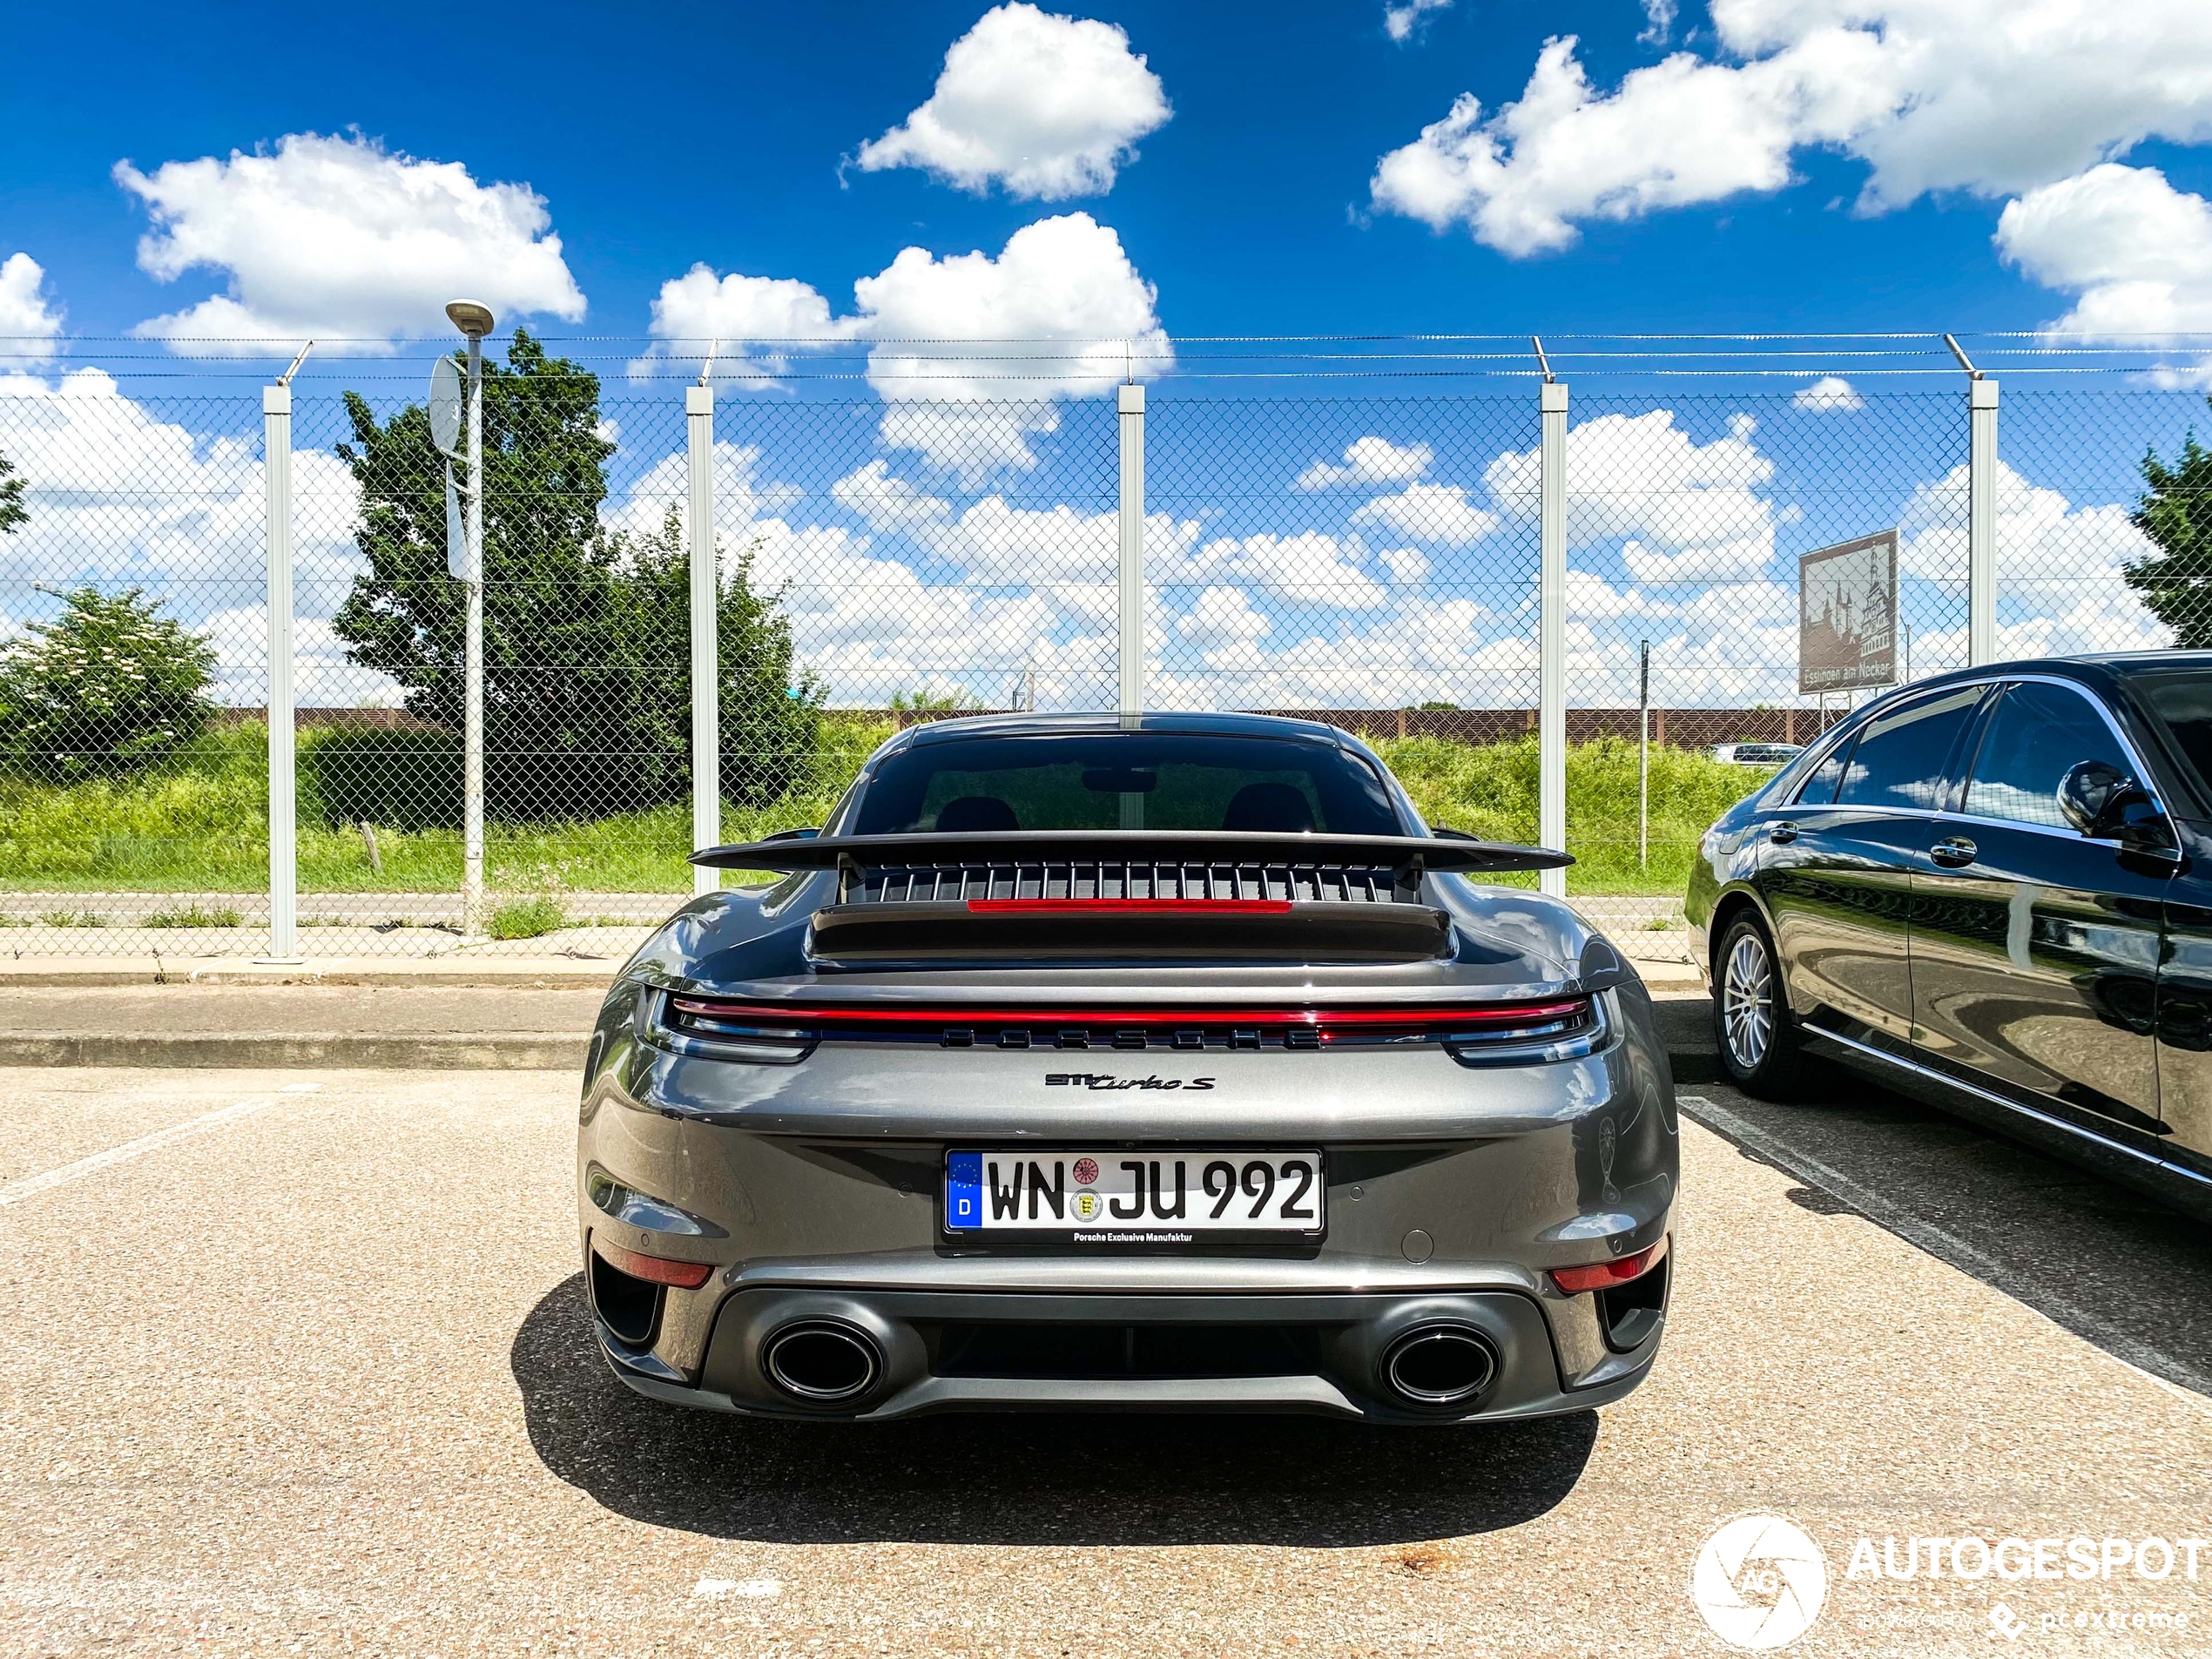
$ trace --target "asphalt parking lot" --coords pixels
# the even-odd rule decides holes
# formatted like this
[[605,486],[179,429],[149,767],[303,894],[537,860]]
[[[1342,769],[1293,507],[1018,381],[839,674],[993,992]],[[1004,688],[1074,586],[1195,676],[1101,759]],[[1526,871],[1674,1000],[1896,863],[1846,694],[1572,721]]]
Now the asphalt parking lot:
[[2212,1238],[2205,1229],[1965,1125],[1854,1086],[1830,1103],[1774,1109],[1713,1087],[1684,1089],[1689,1123],[1673,1329],[1654,1379],[1607,1411],[1514,1428],[1379,1432],[1309,1420],[978,1418],[862,1429],[705,1419],[634,1399],[602,1370],[585,1329],[568,1183],[575,1083],[568,1073],[115,1071],[8,1070],[14,1132],[0,1143],[0,1649],[10,1653],[1172,1654],[1720,1654],[1688,1594],[1699,1542],[1730,1515],[1766,1510],[1804,1527],[1827,1557],[1826,1605],[1793,1654],[2212,1652],[2212,1548],[2199,1580],[1886,1579],[1845,1572],[1858,1540],[2212,1537]]

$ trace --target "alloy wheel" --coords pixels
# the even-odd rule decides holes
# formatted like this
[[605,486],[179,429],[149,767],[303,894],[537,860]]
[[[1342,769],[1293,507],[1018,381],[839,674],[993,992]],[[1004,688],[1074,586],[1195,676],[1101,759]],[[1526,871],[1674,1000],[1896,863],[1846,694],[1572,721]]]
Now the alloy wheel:
[[1732,1058],[1744,1072],[1756,1071],[1768,1055],[1773,1035],[1773,975],[1766,947],[1758,934],[1747,930],[1738,937],[1730,951],[1723,975],[1722,992],[1723,1030]]

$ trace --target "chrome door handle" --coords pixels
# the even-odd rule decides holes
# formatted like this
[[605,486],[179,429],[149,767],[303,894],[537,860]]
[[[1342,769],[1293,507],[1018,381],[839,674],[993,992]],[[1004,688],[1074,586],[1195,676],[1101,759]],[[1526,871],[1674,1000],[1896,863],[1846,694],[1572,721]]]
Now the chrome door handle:
[[1961,867],[1972,863],[1977,856],[1978,850],[1974,842],[1963,837],[1952,837],[1936,843],[1931,847],[1929,855],[1932,861],[1946,867]]
[[1769,830],[1769,839],[1772,843],[1785,844],[1797,839],[1799,833],[1799,826],[1794,822],[1784,821],[1773,824]]

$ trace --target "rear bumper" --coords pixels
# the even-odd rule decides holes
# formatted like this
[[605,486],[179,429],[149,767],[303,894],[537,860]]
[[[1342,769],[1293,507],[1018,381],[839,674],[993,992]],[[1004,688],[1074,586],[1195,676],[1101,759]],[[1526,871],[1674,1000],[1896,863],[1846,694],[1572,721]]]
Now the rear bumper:
[[[1320,1294],[1055,1294],[804,1287],[740,1289],[720,1301],[703,1367],[695,1382],[598,1325],[601,1351],[616,1374],[637,1393],[671,1403],[741,1414],[875,1421],[954,1411],[1130,1411],[1309,1413],[1403,1424],[1523,1420],[1589,1409],[1623,1398],[1648,1375],[1664,1333],[1664,1307],[1627,1352],[1598,1348],[1568,1387],[1550,1318],[1537,1298],[1512,1289]],[[779,1331],[829,1320],[874,1346],[881,1367],[867,1389],[837,1404],[806,1404],[778,1389],[763,1367],[762,1351]],[[1463,1401],[1426,1406],[1395,1395],[1386,1377],[1386,1358],[1405,1337],[1441,1325],[1475,1333],[1496,1361],[1491,1378]],[[1177,1358],[1205,1348],[1241,1357],[1224,1369],[1251,1371],[1250,1355],[1271,1356],[1262,1374],[1175,1374]]]
[[[1579,1410],[1628,1393],[1656,1352],[1656,1318],[1618,1329],[1593,1292],[1561,1294],[1548,1271],[1618,1260],[1670,1234],[1679,1155],[1669,1072],[1640,985],[1615,990],[1614,1041],[1584,1057],[1495,1069],[1465,1066],[1433,1045],[1267,1052],[1047,1054],[827,1041],[799,1064],[744,1064],[664,1052],[608,1028],[581,1108],[577,1153],[579,1243],[609,1362],[638,1392],[715,1409],[877,1419],[955,1409],[1293,1410],[1411,1422],[1377,1383],[1378,1354],[1406,1325],[1433,1315],[1476,1330],[1496,1354],[1498,1379],[1456,1417],[1504,1418]],[[1166,1248],[1095,1240],[989,1250],[946,1231],[942,1209],[948,1147],[1022,1145],[1160,1155],[1196,1145],[1318,1149],[1323,1159],[1326,1233],[1320,1238]],[[880,1378],[833,1410],[798,1402],[765,1382],[759,1352],[781,1321],[826,1319],[866,1331],[879,1351]],[[979,1360],[957,1328],[988,1326],[1012,1345],[1096,1346],[1102,1327],[1132,1327],[1136,1360],[1118,1368],[1088,1359]],[[666,1288],[599,1280],[595,1240],[680,1269]],[[1069,1088],[1069,1065],[1119,1076],[1112,1090]]]

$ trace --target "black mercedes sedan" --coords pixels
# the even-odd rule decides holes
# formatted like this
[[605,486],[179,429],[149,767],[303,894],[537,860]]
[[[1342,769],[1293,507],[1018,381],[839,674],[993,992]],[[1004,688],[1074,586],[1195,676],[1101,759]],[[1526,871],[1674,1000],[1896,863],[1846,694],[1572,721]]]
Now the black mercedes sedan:
[[1686,901],[1711,987],[1721,1061],[1749,1092],[1778,1099],[1798,1089],[1809,1058],[1838,1061],[1890,1087],[2067,1156],[2212,1220],[2212,652],[2170,651],[2000,664],[1925,679],[1880,697],[1839,725],[1705,833]]

